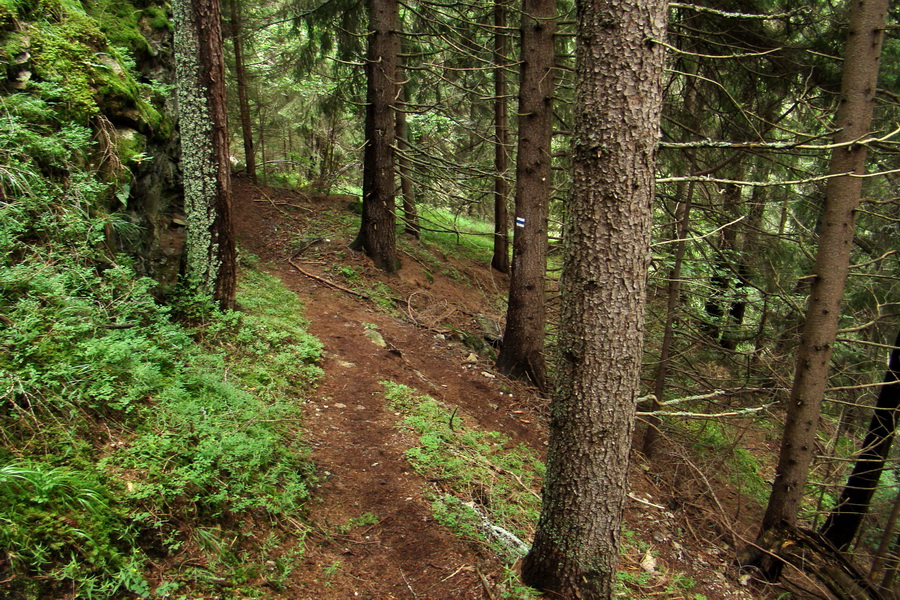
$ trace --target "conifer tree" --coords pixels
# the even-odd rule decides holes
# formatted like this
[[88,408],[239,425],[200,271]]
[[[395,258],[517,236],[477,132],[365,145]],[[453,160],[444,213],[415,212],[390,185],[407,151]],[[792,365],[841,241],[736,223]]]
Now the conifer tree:
[[558,366],[559,378],[550,409],[550,434],[542,510],[533,545],[522,566],[524,582],[559,597],[589,600],[609,600],[613,593],[641,361],[655,161],[661,111],[666,3],[662,1],[604,0],[578,2],[573,149],[573,197],[568,209],[564,234],[565,256],[562,276]]
[[225,92],[224,63],[221,28],[221,8],[219,0],[177,0],[173,6],[176,24],[175,37],[175,56],[180,130],[181,134],[186,230],[184,270],[187,283],[208,294],[223,308],[234,308],[236,277],[236,252],[231,215],[231,191]]

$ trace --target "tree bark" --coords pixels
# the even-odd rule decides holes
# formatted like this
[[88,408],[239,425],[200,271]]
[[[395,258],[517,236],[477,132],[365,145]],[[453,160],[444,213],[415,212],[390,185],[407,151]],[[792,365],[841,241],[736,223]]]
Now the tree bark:
[[898,493],[895,498],[891,511],[886,522],[884,530],[881,535],[878,548],[876,550],[869,573],[869,579],[875,582],[883,569],[885,561],[891,541],[894,537],[894,534],[900,514],[900,493]]
[[247,171],[253,183],[257,183],[255,155],[253,145],[252,124],[250,115],[249,100],[247,85],[246,72],[244,65],[243,33],[240,9],[236,0],[228,0],[231,14],[230,23],[235,61],[235,73],[243,142]]
[[362,219],[358,236],[349,247],[363,250],[370,257],[377,268],[389,273],[395,272],[400,267],[396,249],[395,180],[394,158],[392,147],[395,141],[395,122],[393,107],[398,95],[396,76],[399,56],[399,6],[396,0],[368,0],[369,22],[370,30],[366,63],[367,99],[365,130],[366,143],[364,153]]
[[[762,524],[761,538],[766,531],[783,524],[794,525],[797,521],[815,445],[815,436],[840,314],[841,303],[848,271],[855,224],[854,212],[860,201],[862,181],[860,177],[842,176],[828,179],[814,273],[792,388],[787,406],[786,421],[773,488]],[[860,139],[870,131],[888,0],[857,0],[850,3],[850,23],[842,81],[840,104],[836,114],[834,143],[845,143]],[[829,174],[853,173],[859,175],[865,173],[867,147],[852,144],[834,149],[829,168]],[[767,577],[777,578],[781,564],[761,558],[760,565]]]
[[494,105],[495,149],[494,204],[494,237],[493,254],[491,264],[493,268],[502,273],[509,273],[510,266],[509,253],[509,228],[507,203],[509,191],[509,185],[506,178],[508,167],[509,134],[506,67],[509,51],[508,36],[506,32],[506,8],[502,0],[495,0],[494,9]]
[[221,28],[221,8],[219,0],[177,0],[173,7],[176,25],[174,41],[183,171],[186,224],[185,276],[188,284],[208,294],[224,309],[234,308],[236,277],[236,252],[231,215],[231,192],[223,50]]
[[[680,194],[682,198],[679,208],[679,221],[676,234],[677,239],[674,263],[668,282],[666,315],[665,319],[663,339],[661,344],[659,361],[654,382],[654,395],[656,399],[653,403],[653,411],[661,410],[664,397],[672,344],[674,340],[674,325],[680,297],[682,267],[687,243],[687,236],[690,230],[690,215],[695,184],[691,181]],[[659,444],[661,420],[658,416],[649,416],[641,450],[649,462],[654,460]]]
[[547,225],[551,192],[552,99],[554,88],[556,1],[552,0],[523,0],[521,35],[521,78],[519,96],[519,119],[515,198],[516,219],[506,326],[495,368],[509,376],[529,379],[541,390],[548,389],[543,351],[545,334],[545,308],[544,304],[547,244]]
[[[400,186],[403,203],[403,210],[404,232],[415,239],[420,239],[420,226],[418,218],[415,194],[411,177],[411,166],[407,154],[410,150],[408,139],[408,128],[405,111],[400,106],[396,112],[396,141],[398,150],[397,163],[400,180]],[[402,101],[403,88],[401,84],[399,90],[401,95],[398,100]]]
[[662,97],[665,29],[667,6],[663,1],[578,1],[573,150],[573,197],[568,207],[564,235],[566,251],[562,275],[558,367],[559,377],[550,410],[550,434],[542,510],[533,545],[523,564],[523,579],[528,585],[551,592],[554,597],[609,600],[612,596],[619,551],[619,539],[641,362],[655,162]]
[[765,532],[764,539],[760,540],[778,563],[790,565],[805,573],[808,580],[817,581],[831,594],[825,594],[823,589],[817,590],[823,593],[814,597],[826,597],[838,600],[885,600],[876,585],[872,583],[840,552],[816,532],[783,523]]
[[837,504],[830,514],[822,528],[820,533],[839,549],[845,549],[854,538],[868,509],[876,489],[894,438],[900,405],[900,333],[899,331],[890,355],[889,364],[883,384],[880,388],[877,401],[867,434],[864,439],[860,455]]
[[260,170],[261,172],[261,181],[263,186],[267,186],[267,160],[266,137],[266,121],[265,108],[258,102],[259,137],[259,141],[261,160]]

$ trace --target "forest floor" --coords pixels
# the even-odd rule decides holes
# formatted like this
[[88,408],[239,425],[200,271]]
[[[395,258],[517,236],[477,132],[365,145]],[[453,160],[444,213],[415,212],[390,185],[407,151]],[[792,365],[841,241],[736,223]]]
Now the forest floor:
[[[499,323],[502,316],[497,300],[507,284],[506,278],[486,266],[432,249],[450,267],[443,272],[404,252],[400,273],[388,276],[375,269],[364,255],[348,250],[348,224],[358,219],[350,210],[351,196],[311,197],[295,191],[258,187],[239,177],[234,186],[236,232],[241,250],[259,257],[261,267],[280,279],[304,301],[311,332],[324,344],[324,376],[306,405],[304,429],[320,479],[310,504],[304,556],[280,592],[288,599],[497,599],[508,596],[509,570],[483,541],[459,537],[434,519],[431,497],[442,482],[428,480],[414,471],[405,452],[417,442],[385,400],[382,380],[404,384],[464,413],[486,431],[496,431],[543,454],[546,443],[546,401],[525,384],[509,381],[492,371],[492,364],[458,339],[483,334],[486,323]],[[659,467],[650,467],[637,455],[632,462],[631,491],[626,510],[627,547],[621,567],[626,597],[723,600],[754,597],[740,584],[732,563],[735,552],[751,534],[759,509],[719,480],[702,474],[692,457],[675,447]],[[381,290],[394,306],[393,311],[350,291]]]

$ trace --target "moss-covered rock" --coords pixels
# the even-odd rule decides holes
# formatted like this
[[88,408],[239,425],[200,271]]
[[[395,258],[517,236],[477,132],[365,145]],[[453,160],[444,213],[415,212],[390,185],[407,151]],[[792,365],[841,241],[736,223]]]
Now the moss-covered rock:
[[[8,106],[13,98],[31,99],[44,108],[41,125],[54,130],[69,122],[91,131],[89,145],[72,161],[98,169],[98,176],[108,188],[105,211],[127,211],[122,220],[138,224],[140,233],[118,247],[130,253],[149,254],[157,244],[157,223],[161,222],[160,214],[177,198],[176,179],[177,142],[172,97],[173,68],[171,60],[172,24],[166,3],[158,0],[0,0],[0,100]],[[34,157],[38,168],[51,169],[40,156],[51,150],[43,148]]]

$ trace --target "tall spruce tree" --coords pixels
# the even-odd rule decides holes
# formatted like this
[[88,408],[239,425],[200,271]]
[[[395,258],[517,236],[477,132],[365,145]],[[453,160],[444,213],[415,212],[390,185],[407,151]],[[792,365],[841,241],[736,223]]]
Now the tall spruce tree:
[[387,272],[394,272],[400,267],[396,247],[396,238],[394,146],[396,126],[394,105],[398,98],[399,32],[399,6],[396,0],[368,0],[370,31],[366,61],[367,97],[365,124],[365,143],[363,173],[363,197],[362,216],[359,233],[350,248],[364,250],[377,267]]
[[532,549],[523,561],[524,582],[560,597],[609,600],[613,594],[641,358],[656,149],[662,103],[663,45],[667,5],[662,0],[646,1],[578,1],[574,132],[573,137],[573,196],[567,211],[559,336],[558,379],[550,410],[550,435],[542,510]]
[[[867,155],[867,145],[855,143],[869,134],[872,121],[882,45],[889,0],[855,0],[849,3],[849,26],[846,44],[839,106],[834,120],[835,134],[820,228],[814,270],[793,383],[787,406],[786,420],[775,477],[757,545],[765,549],[781,541],[780,530],[796,525],[815,448],[815,438],[837,331],[855,231],[855,211],[860,202]],[[758,565],[769,579],[775,579],[780,575],[782,563],[763,552],[752,552],[751,563]]]
[[523,0],[521,31],[521,72],[518,117],[519,121],[515,195],[515,224],[507,316],[501,349],[496,362],[497,369],[514,377],[528,378],[543,391],[548,389],[544,353],[545,325],[545,284],[549,207],[551,199],[551,149],[553,118],[552,104],[554,91],[556,0]]

